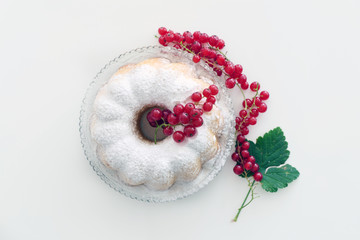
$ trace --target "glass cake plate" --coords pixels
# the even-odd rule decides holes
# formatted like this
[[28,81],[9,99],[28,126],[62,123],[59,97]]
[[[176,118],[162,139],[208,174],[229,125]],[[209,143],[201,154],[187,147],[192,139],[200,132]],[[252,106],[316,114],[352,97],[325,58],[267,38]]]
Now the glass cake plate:
[[[112,60],[102,68],[88,88],[84,98],[80,113],[80,131],[81,141],[85,155],[94,170],[104,182],[117,191],[131,198],[143,201],[152,202],[165,202],[172,201],[186,197],[198,191],[209,183],[220,171],[231,154],[231,149],[234,144],[234,137],[235,131],[233,118],[235,118],[231,100],[225,86],[223,77],[219,77],[202,61],[196,64],[192,62],[192,54],[171,47],[153,46],[138,48],[120,55]],[[214,80],[219,89],[219,93],[217,96],[217,105],[226,111],[226,117],[224,117],[224,129],[221,135],[218,139],[220,146],[220,150],[214,158],[203,164],[201,171],[197,178],[190,182],[177,182],[167,190],[160,191],[150,189],[143,185],[131,186],[121,181],[117,176],[116,172],[108,168],[97,158],[95,141],[91,138],[90,127],[91,118],[93,113],[93,104],[98,91],[111,77],[120,67],[132,63],[138,63],[144,60],[159,57],[168,59],[172,62],[184,62],[189,64],[195,66],[198,76],[203,76]]]

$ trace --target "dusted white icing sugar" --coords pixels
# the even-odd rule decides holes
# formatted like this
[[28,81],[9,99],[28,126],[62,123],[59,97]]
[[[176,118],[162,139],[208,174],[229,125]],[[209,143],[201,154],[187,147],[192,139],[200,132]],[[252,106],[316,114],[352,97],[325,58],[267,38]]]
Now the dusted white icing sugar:
[[[177,181],[190,181],[196,178],[201,170],[202,164],[214,158],[219,151],[218,138],[221,134],[223,118],[222,110],[215,104],[212,112],[203,114],[204,125],[196,129],[197,133],[194,137],[188,138],[183,142],[179,144],[169,137],[155,144],[144,140],[137,134],[135,114],[146,105],[160,105],[171,109],[178,103],[185,104],[191,94],[196,91],[201,91],[212,83],[196,77],[194,67],[183,63],[172,63],[166,59],[157,58],[144,61],[136,65],[127,66],[122,68],[99,90],[93,106],[94,114],[91,125],[91,134],[93,139],[97,144],[97,156],[107,166],[117,172],[120,179],[130,185],[138,185],[143,184],[152,189],[161,190],[168,189]],[[180,126],[176,130],[184,129]]]

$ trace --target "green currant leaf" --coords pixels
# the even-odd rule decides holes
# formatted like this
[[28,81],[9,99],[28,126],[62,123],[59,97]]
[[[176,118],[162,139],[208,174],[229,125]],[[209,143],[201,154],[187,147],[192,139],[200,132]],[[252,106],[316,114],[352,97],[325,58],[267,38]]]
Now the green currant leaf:
[[[276,192],[279,188],[283,188],[287,187],[289,183],[296,179],[299,175],[299,172],[292,166],[287,164],[283,165],[289,157],[290,153],[287,149],[288,145],[285,139],[283,131],[278,127],[272,130],[271,130],[262,137],[259,137],[255,143],[251,141],[246,140],[250,142],[250,146],[249,151],[250,155],[254,156],[259,167],[259,172],[263,173],[263,178],[261,182],[264,190],[271,192]],[[250,172],[247,172],[246,176],[250,176],[254,175]]]
[[257,163],[259,164],[260,168],[265,169],[272,166],[278,166],[284,164],[287,159],[288,159],[290,152],[287,150],[288,144],[285,139],[283,131],[278,127],[272,130],[271,130],[262,137],[259,137],[256,142],[256,144],[250,141],[250,146],[249,153],[255,157]]
[[270,192],[275,192],[280,188],[284,188],[288,186],[288,183],[290,183],[296,179],[297,179],[300,173],[295,168],[288,164],[287,164],[280,167],[272,167],[267,170],[268,171],[262,172],[263,176],[261,183],[264,190]]

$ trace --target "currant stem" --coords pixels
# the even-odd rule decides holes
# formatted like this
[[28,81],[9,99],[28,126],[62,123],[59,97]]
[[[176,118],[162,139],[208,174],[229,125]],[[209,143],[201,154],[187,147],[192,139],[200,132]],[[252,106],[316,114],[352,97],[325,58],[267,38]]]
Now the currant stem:
[[237,213],[234,219],[232,220],[235,222],[236,222],[242,209],[246,207],[253,199],[253,198],[251,199],[249,203],[245,204],[250,194],[250,192],[252,192],[254,184],[255,184],[255,179],[250,186],[249,190],[240,208],[239,208]]

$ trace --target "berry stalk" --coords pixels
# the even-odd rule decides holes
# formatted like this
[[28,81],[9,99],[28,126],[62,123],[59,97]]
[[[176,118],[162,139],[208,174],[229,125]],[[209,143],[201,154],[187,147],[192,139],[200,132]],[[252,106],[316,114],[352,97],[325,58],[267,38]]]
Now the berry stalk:
[[[250,186],[246,196],[240,208],[239,208],[237,213],[233,220],[235,222],[236,222],[242,209],[249,205],[254,199],[254,191],[255,187],[254,189],[255,180],[252,180],[254,181],[250,184],[248,185]],[[247,204],[246,202],[250,194],[251,193],[252,193],[251,195],[251,199]]]

